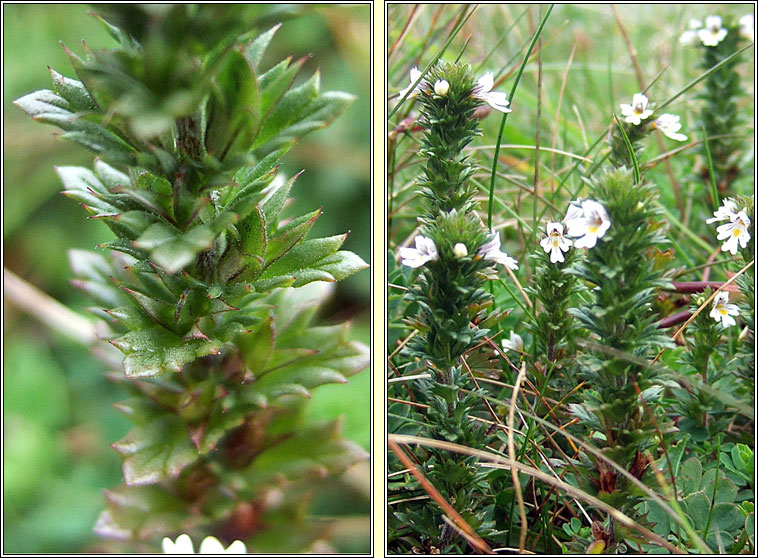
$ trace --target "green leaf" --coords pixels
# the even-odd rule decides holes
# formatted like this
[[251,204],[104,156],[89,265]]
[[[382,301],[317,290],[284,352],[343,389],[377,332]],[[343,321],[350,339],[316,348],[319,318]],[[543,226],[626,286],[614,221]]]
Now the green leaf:
[[121,163],[128,164],[133,162],[134,154],[136,150],[121,138],[98,124],[91,122],[73,111],[77,110],[64,98],[49,90],[40,90],[18,99],[14,103],[35,120],[57,126],[65,131],[62,137],[72,140]]
[[729,532],[741,526],[742,522],[742,515],[739,511],[738,507],[732,503],[723,502],[714,504],[711,517],[711,529],[725,531]]
[[283,255],[299,241],[305,237],[321,213],[320,209],[292,221],[269,238],[267,243],[265,257],[266,266],[274,262]]
[[686,493],[691,493],[699,489],[702,476],[702,466],[699,460],[695,457],[691,457],[682,464],[680,474],[677,478],[681,480],[682,484],[681,489]]
[[329,282],[335,282],[335,278],[329,273],[318,269],[309,268],[307,269],[298,270],[294,272],[295,280],[292,286],[295,287],[301,287],[310,283],[318,281]]
[[335,280],[340,281],[348,277],[361,270],[368,268],[368,264],[355,254],[349,251],[339,251],[318,262],[314,267],[319,270],[329,273]]
[[260,278],[266,278],[286,274],[290,274],[296,271],[310,267],[330,255],[337,251],[344,241],[347,235],[343,234],[329,237],[308,240],[304,241],[292,248],[289,252],[267,268]]
[[114,188],[131,186],[131,180],[127,174],[121,172],[104,162],[99,158],[95,158],[94,167],[95,173],[102,183],[107,189]]
[[261,34],[254,40],[246,46],[244,54],[249,64],[257,71],[264,52],[265,51],[274,35],[282,25],[278,24]]
[[163,301],[152,298],[138,291],[122,286],[122,290],[128,294],[138,305],[142,310],[150,316],[153,320],[168,330],[173,321],[173,316],[175,311],[174,306]]
[[98,281],[106,281],[112,272],[110,265],[103,256],[94,252],[82,250],[70,250],[68,254],[73,273],[77,276]]
[[218,342],[200,338],[184,339],[160,326],[155,326],[149,328],[132,331],[109,342],[127,355],[123,363],[126,378],[141,378],[156,377],[168,372],[180,372],[184,365],[209,354],[219,354],[220,346]]
[[262,386],[256,385],[255,388],[260,396],[264,397],[268,400],[272,400],[286,396],[293,396],[306,399],[310,399],[311,397],[309,390],[303,386],[298,384],[277,384],[279,383],[266,386]]
[[179,498],[170,494],[161,485],[131,486],[121,485],[115,489],[105,491],[106,508],[97,519],[94,530],[98,535],[108,538],[137,540],[143,537],[156,540],[166,533],[180,531],[186,516],[186,503]]
[[263,481],[282,474],[287,478],[297,478],[308,473],[322,475],[326,473],[342,471],[359,461],[367,459],[369,455],[355,443],[342,439],[339,435],[341,424],[340,420],[321,425],[301,428],[287,439],[260,454],[246,472],[252,482]]
[[285,202],[294,183],[303,171],[301,171],[287,181],[273,186],[266,196],[261,202],[261,209],[264,213],[266,222],[269,230],[276,225],[278,216]]
[[303,386],[308,389],[312,389],[321,385],[332,383],[347,383],[347,379],[343,375],[333,368],[325,366],[316,366],[302,362],[298,362],[289,366],[285,366],[265,374],[258,382],[260,388],[265,388],[269,386],[281,384],[298,384]]
[[144,233],[146,229],[155,222],[155,216],[147,212],[140,210],[134,210],[105,217],[121,226],[122,235],[118,235],[131,239],[135,239]]
[[198,457],[198,453],[187,433],[184,423],[178,416],[164,415],[146,424],[134,427],[125,437],[110,446],[123,457],[122,468],[126,484],[130,486],[139,485],[154,484],[169,478],[176,478],[184,468],[193,463]]
[[706,545],[715,551],[726,554],[728,549],[733,543],[733,537],[728,533],[724,531],[711,530],[705,539]]
[[127,33],[121,29],[109,23],[98,14],[96,13],[92,13],[93,17],[101,24],[105,31],[121,45],[126,51],[132,55],[136,55],[139,51],[140,47],[138,43]]
[[167,226],[162,223],[155,223],[147,229],[144,232],[134,243],[136,247],[148,250],[152,250],[163,244],[172,240],[178,235]]
[[317,70],[305,83],[288,91],[270,113],[262,124],[252,147],[256,149],[262,146],[293,123],[299,120],[300,115],[307,111],[308,106],[318,95],[320,83],[320,74]]
[[64,187],[64,193],[69,192],[86,192],[90,191],[105,195],[109,194],[108,189],[93,172],[86,168],[82,167],[58,166],[55,169]]
[[280,276],[267,279],[260,280],[250,283],[256,292],[265,293],[270,292],[275,289],[289,287],[293,285],[296,279],[294,276]]
[[[738,489],[732,480],[725,478],[719,478],[715,494],[714,502],[716,503],[725,502],[730,503],[734,502],[737,495]],[[714,486],[715,480],[711,480],[704,488],[705,493],[711,498],[714,493]]]
[[329,91],[321,94],[309,104],[306,110],[298,117],[298,121],[281,132],[283,136],[299,138],[311,131],[326,127],[343,112],[355,100],[355,96],[347,93],[336,91]]
[[343,376],[349,377],[360,372],[370,365],[370,348],[362,343],[356,341],[348,342],[348,343],[333,353],[328,359],[328,365]]
[[307,61],[307,57],[301,57],[295,64],[289,65],[293,57],[289,57],[272,68],[259,78],[259,86],[261,93],[261,114],[265,117],[269,112],[279,101],[293,81],[298,71],[302,68],[303,64]]
[[[244,190],[257,181],[260,181],[260,188],[267,186],[274,177],[275,173],[273,171],[278,168],[280,159],[289,151],[293,144],[288,144],[277,150],[270,153],[261,159],[258,163],[253,166],[246,166],[239,170],[234,176],[234,182],[239,184],[241,190]],[[268,180],[261,181],[259,180],[267,175],[271,175]]]
[[707,524],[710,507],[710,500],[702,490],[686,497],[684,500],[687,512],[693,520],[694,525],[699,526],[702,528]]
[[208,147],[209,152],[222,159],[230,149],[237,152],[236,145],[242,151],[248,151],[253,132],[257,128],[260,117],[260,104],[257,80],[253,68],[240,50],[231,49],[226,56],[223,67],[216,74],[209,110],[212,115],[206,133],[205,143]]
[[170,200],[165,196],[161,196],[152,191],[126,187],[122,188],[120,187],[112,190],[112,192],[122,194],[133,200],[143,207],[158,215],[168,219],[173,218],[173,207]]
[[745,531],[750,541],[753,546],[755,545],[754,539],[755,523],[755,518],[754,514],[751,514],[746,517],[745,522]]
[[17,99],[14,103],[17,106],[33,119],[41,122],[55,125],[65,129],[69,128],[72,121],[76,119],[76,115],[73,111],[74,107],[62,97],[49,90],[39,90]]
[[97,193],[93,190],[89,188],[83,183],[78,186],[62,190],[62,193],[66,196],[76,200],[83,206],[85,210],[91,214],[98,215],[114,215],[120,212],[121,208],[103,199],[112,197],[107,195],[103,196]]
[[82,111],[95,111],[99,110],[98,105],[81,82],[72,78],[68,78],[58,73],[48,66],[52,79],[55,92],[68,101],[77,112]]
[[175,273],[194,261],[198,253],[211,247],[215,239],[216,235],[208,225],[200,225],[183,234],[178,234],[162,223],[154,223],[133,243],[135,247],[150,250],[153,261],[170,273]]
[[162,196],[172,196],[172,186],[170,182],[164,178],[156,176],[149,172],[145,171],[137,175],[136,188],[147,190]]
[[654,523],[653,532],[663,537],[667,537],[670,531],[671,518],[665,510],[655,501],[646,501],[643,506],[643,512],[647,513],[646,517],[648,521]]
[[96,124],[82,120],[76,123],[76,129],[69,130],[64,132],[61,137],[78,143],[100,154],[104,157],[120,164],[129,165],[133,165],[136,150],[117,135]]
[[269,314],[257,329],[246,332],[236,338],[236,343],[240,350],[242,357],[251,373],[256,377],[260,376],[266,368],[266,366],[274,351],[276,339],[276,334],[273,313],[269,310]]
[[237,225],[237,228],[240,233],[240,244],[242,251],[246,254],[259,257],[262,260],[266,252],[267,246],[266,217],[260,207],[256,206],[254,210]]

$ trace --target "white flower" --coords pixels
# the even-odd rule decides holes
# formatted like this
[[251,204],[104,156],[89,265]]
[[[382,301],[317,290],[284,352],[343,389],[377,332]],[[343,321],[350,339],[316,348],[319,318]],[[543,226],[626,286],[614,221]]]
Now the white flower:
[[722,21],[720,16],[709,16],[706,18],[705,27],[702,29],[698,30],[698,37],[704,46],[716,46],[727,36],[727,30],[721,27]]
[[567,232],[569,236],[579,237],[574,243],[575,248],[591,248],[595,246],[598,238],[602,237],[610,227],[611,223],[607,212],[601,204],[592,200],[585,200],[581,202],[581,215],[577,210],[576,205],[572,203],[564,221],[566,222]]
[[750,224],[750,220],[745,211],[741,211],[732,217],[730,222],[717,227],[717,240],[725,240],[721,248],[722,251],[729,251],[732,255],[736,255],[738,248],[738,244],[744,249],[750,239],[750,235],[747,229]]
[[572,241],[563,236],[563,227],[562,223],[553,222],[546,224],[547,237],[541,240],[540,244],[546,253],[550,252],[550,259],[551,263],[560,262],[564,262],[565,260],[562,252],[567,252],[572,244]]
[[495,233],[493,237],[478,250],[478,255],[485,259],[490,260],[503,265],[512,270],[518,269],[518,265],[516,260],[500,250],[500,243],[499,234]]
[[698,35],[698,32],[703,26],[702,22],[694,18],[689,20],[689,29],[682,34],[680,38],[680,43],[684,45],[693,45]]
[[671,139],[678,141],[687,141],[687,136],[678,132],[681,128],[680,117],[672,114],[661,114],[653,123],[653,127],[660,130],[665,135]]
[[502,345],[505,350],[509,350],[517,352],[523,352],[523,341],[522,337],[513,331],[510,331],[510,339],[502,339]]
[[415,244],[416,248],[409,248],[405,247],[399,249],[399,254],[402,259],[402,264],[412,268],[416,268],[421,266],[430,261],[436,260],[438,256],[437,248],[432,239],[419,235],[415,239]]
[[[243,542],[238,540],[233,542],[228,548],[224,549],[223,545],[214,537],[208,535],[201,543],[198,554],[246,554],[247,550]],[[165,536],[162,542],[162,547],[164,554],[195,554],[192,541],[187,534],[181,534],[175,542]]]
[[237,540],[230,544],[228,548],[224,549],[223,545],[215,537],[209,536],[203,540],[200,547],[199,554],[246,554],[247,549],[242,541]]
[[456,243],[453,248],[453,253],[456,258],[460,259],[468,255],[468,251],[464,243]]
[[434,91],[436,95],[440,96],[444,96],[448,93],[449,89],[449,83],[445,79],[441,80],[437,80],[434,85]]
[[162,543],[163,554],[194,554],[194,547],[191,538],[186,534],[181,534],[174,543],[169,537],[164,537]]
[[754,41],[754,18],[752,14],[748,14],[740,18],[739,22],[740,26],[739,33],[742,37],[752,42]]
[[702,22],[700,20],[693,18],[691,18],[688,25],[690,30],[697,30],[702,28],[703,26]]
[[420,78],[422,74],[417,67],[413,67],[410,71],[410,84],[406,88],[402,90],[398,93],[399,99],[403,99],[403,98],[410,90],[410,94],[408,95],[408,99],[412,99],[420,93],[423,81],[419,82],[414,88],[413,84]]
[[737,323],[733,317],[739,315],[739,308],[734,304],[728,303],[729,299],[729,294],[725,291],[719,291],[713,301],[713,306],[709,315],[716,321],[721,323],[723,327],[728,327]]
[[708,224],[725,220],[734,220],[737,215],[737,207],[735,202],[730,198],[726,198],[722,201],[722,205],[713,213],[714,217],[706,220]]
[[579,218],[583,218],[583,211],[581,206],[582,202],[581,197],[575,201],[570,202],[569,208],[564,219],[567,222]]
[[634,125],[639,125],[643,119],[647,118],[653,114],[653,110],[647,109],[648,99],[643,93],[638,93],[633,95],[632,105],[624,104],[620,105],[622,115],[625,121]]
[[487,103],[493,108],[504,113],[511,112],[511,109],[507,108],[509,104],[506,93],[500,92],[491,92],[494,85],[494,75],[490,72],[481,77],[472,92],[472,96],[481,100]]

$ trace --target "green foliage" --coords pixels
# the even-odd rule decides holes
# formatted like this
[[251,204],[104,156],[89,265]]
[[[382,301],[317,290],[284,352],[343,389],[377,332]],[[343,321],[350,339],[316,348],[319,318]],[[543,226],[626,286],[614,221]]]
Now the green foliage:
[[[487,333],[486,329],[469,327],[472,321],[486,316],[485,310],[491,303],[491,297],[483,288],[485,282],[482,273],[492,265],[476,253],[485,244],[489,236],[479,223],[466,214],[461,214],[453,210],[448,214],[441,215],[434,221],[421,229],[420,233],[435,241],[439,256],[437,260],[428,263],[406,297],[408,302],[418,304],[421,311],[416,320],[419,335],[409,344],[408,355],[429,359],[442,371],[456,363],[460,356],[480,342]],[[461,258],[455,256],[453,249],[458,242],[471,247],[469,254]]]
[[537,350],[534,356],[540,359],[549,368],[557,361],[572,358],[576,349],[574,318],[569,311],[572,297],[583,290],[573,274],[568,272],[580,256],[578,250],[569,250],[563,262],[551,262],[549,254],[539,247],[530,257],[536,264],[535,281],[524,289],[536,298],[542,305],[542,310],[535,312],[535,318],[531,326]]
[[[611,132],[609,136],[609,142],[610,148],[609,161],[612,166],[617,168],[622,167],[626,167],[631,169],[635,166],[629,148],[630,144],[635,159],[639,162],[645,147],[645,140],[649,134],[654,129],[652,117],[643,121],[638,125],[630,124],[620,120],[614,121],[611,125]],[[651,110],[654,108],[654,103],[650,103],[647,108]]]
[[[708,218],[714,209],[698,185],[704,134],[712,147],[713,132],[700,133],[695,93],[726,68],[738,78],[740,92],[751,92],[752,69],[743,63],[712,69],[743,45],[733,46],[718,59],[696,67],[703,50],[680,47],[677,34],[691,17],[704,21],[706,13],[691,7],[609,8],[556,4],[539,42],[532,23],[544,20],[545,8],[506,5],[452,6],[424,12],[398,4],[388,8],[388,103],[402,101],[409,68],[428,69],[416,93],[390,112],[388,150],[388,276],[389,432],[419,437],[417,443],[403,447],[422,474],[496,553],[754,553],[753,473],[748,465],[754,432],[753,275],[749,266],[736,281],[740,294],[729,288],[730,301],[741,308],[736,328],[717,324],[706,307],[675,339],[671,338],[708,294],[753,260],[753,237],[736,259],[723,252]],[[388,538],[390,553],[471,553],[475,546],[442,520],[430,493],[391,452],[388,457]],[[485,266],[473,275],[462,273],[477,243],[465,242],[467,255],[456,260],[455,244],[468,237],[445,211],[471,215],[489,194],[503,244],[520,262],[513,281],[502,272],[496,282]],[[586,250],[572,246],[562,262],[553,262],[539,245],[546,220],[555,220],[577,198],[564,221],[565,229],[580,230],[579,218],[569,217],[585,199],[596,201],[608,212],[611,227]],[[729,159],[738,169],[723,196],[733,197],[739,210],[751,208],[752,177],[752,157],[742,119],[752,119],[753,104],[741,93],[713,108],[713,119],[739,118],[720,134],[734,145]],[[498,88],[514,87],[507,119],[483,105],[459,120],[446,109],[471,110],[473,100],[455,87],[452,69],[470,60],[474,77],[491,70]],[[466,452],[511,458],[510,433],[518,462],[556,479],[545,483],[535,475],[519,474],[526,521],[523,540],[518,494],[510,471]],[[403,251],[419,234],[433,241],[439,254],[416,269],[400,268]],[[638,91],[650,98],[653,114],[636,125],[626,121],[618,106]],[[514,311],[477,313],[476,280],[495,303]],[[736,44],[736,23],[745,10],[726,7],[725,25]],[[423,439],[451,440],[465,449],[439,452]],[[506,341],[510,332],[523,335],[523,349],[514,351]],[[626,515],[632,523],[594,504],[592,496]],[[470,130],[492,140],[475,145]],[[573,487],[570,491],[556,486],[559,480]],[[519,379],[515,410],[510,406]],[[443,78],[450,86],[434,88]]]
[[[486,278],[492,276],[493,263],[487,256],[488,245],[500,237],[485,228],[475,213],[474,189],[471,181],[473,168],[462,151],[478,133],[478,125],[472,114],[480,103],[473,96],[474,80],[468,67],[456,64],[436,66],[419,86],[425,131],[422,152],[427,161],[419,184],[427,206],[419,220],[423,223],[418,233],[435,244],[437,256],[426,263],[404,297],[407,314],[413,307],[417,314],[406,321],[416,332],[401,356],[402,360],[419,360],[430,371],[432,379],[418,382],[413,389],[414,397],[429,407],[422,415],[401,410],[394,414],[391,432],[408,431],[473,447],[481,447],[496,439],[484,424],[470,425],[470,414],[480,412],[483,390],[460,391],[473,385],[460,364],[461,359],[484,341],[488,332],[487,325],[497,319],[498,313],[490,311],[493,296],[484,289]],[[475,458],[430,448],[417,455],[429,480],[478,533],[487,536],[497,535],[492,508],[482,511],[482,505],[492,500],[489,472],[479,468]],[[442,552],[463,551],[468,547],[440,518],[439,511],[419,502],[398,502],[392,509],[390,543],[398,552],[431,551],[430,544]],[[390,494],[420,489],[415,481],[404,479],[390,486]],[[446,80],[450,86],[443,96],[434,92],[433,83]],[[408,523],[414,523],[413,538],[406,537]],[[407,283],[402,276],[397,276],[398,283]]]
[[[589,428],[600,430],[604,436],[604,453],[639,478],[644,470],[640,470],[641,453],[654,443],[656,432],[636,389],[642,393],[647,409],[655,408],[654,402],[661,396],[660,378],[649,368],[622,357],[627,354],[650,359],[660,347],[673,347],[670,339],[658,332],[651,306],[657,291],[668,284],[655,269],[652,257],[653,249],[666,243],[659,223],[655,220],[659,213],[655,208],[655,192],[651,183],[634,184],[630,170],[623,168],[606,171],[590,181],[593,196],[607,209],[611,222],[609,230],[589,252],[586,259],[577,263],[571,271],[594,286],[592,302],[570,311],[585,329],[597,336],[608,350],[587,350],[580,358],[580,376],[592,386],[592,391],[585,392],[583,406],[573,406],[575,415],[584,420]],[[596,482],[600,493],[617,494],[616,473],[607,474],[599,462]],[[622,510],[630,507],[636,501],[630,497],[626,503],[618,502]],[[638,254],[633,259],[628,254]]]
[[[260,67],[262,57],[278,26],[258,36],[244,32],[245,21],[214,17],[218,6],[107,7],[111,21],[132,21],[123,28],[100,20],[120,46],[109,50],[86,51],[83,59],[67,51],[79,81],[51,71],[54,90],[38,91],[15,101],[33,119],[62,128],[64,136],[98,153],[93,168],[59,167],[65,193],[110,228],[117,238],[101,245],[114,251],[112,259],[79,251],[71,254],[77,285],[103,306],[95,311],[110,323],[109,342],[125,355],[120,381],[134,396],[117,406],[136,426],[112,447],[122,456],[125,485],[110,494],[95,531],[114,539],[147,540],[199,528],[249,542],[266,525],[282,517],[308,525],[304,514],[285,511],[306,509],[307,496],[297,486],[310,476],[337,473],[367,456],[357,445],[341,438],[339,421],[321,425],[305,420],[304,403],[314,388],[327,383],[341,383],[368,365],[368,348],[347,338],[347,325],[317,326],[310,324],[327,291],[314,285],[295,291],[277,288],[342,280],[367,266],[357,255],[339,249],[346,235],[306,239],[320,210],[286,220],[283,211],[296,176],[288,181],[276,177],[281,158],[300,137],[331,122],[353,99],[344,92],[320,92],[318,72],[300,86],[291,86],[299,65],[280,64],[265,73]],[[240,523],[238,515],[253,505],[261,523]],[[272,500],[266,489],[275,478],[286,495]],[[303,549],[312,543],[306,535],[288,550]],[[245,7],[231,9],[241,19]]]
[[[711,463],[704,468],[698,457],[691,457],[682,463],[677,476],[676,484],[681,498],[680,505],[687,519],[705,541],[708,546],[721,552],[738,553],[746,541],[742,540],[745,524],[745,517],[752,508],[750,501],[746,507],[742,502],[753,492],[740,491],[739,487],[745,484],[745,475],[735,477],[728,473],[735,472],[730,456],[737,456],[739,462],[746,457],[752,458],[752,451],[741,445],[736,445],[729,451],[720,451],[720,464]],[[647,500],[640,508],[652,523],[654,532],[666,537],[672,532],[687,539],[686,534],[679,531],[677,524],[667,515],[657,503]],[[725,463],[730,465],[725,474]],[[724,450],[730,449],[726,445]]]
[[[745,123],[738,112],[738,100],[744,93],[737,67],[742,60],[738,57],[727,62],[705,80],[705,89],[697,97],[705,102],[700,114],[708,139],[707,147],[710,153],[718,189],[722,194],[730,191],[730,185],[737,177],[741,171],[737,158],[742,154],[744,140],[736,131]],[[738,31],[739,27],[730,15],[722,19],[722,28],[727,30],[726,36],[715,46],[698,45],[702,51],[701,68],[708,69],[723,61],[742,47],[746,41]],[[708,174],[703,172],[704,178]]]
[[[463,151],[478,133],[477,119],[473,118],[474,112],[482,103],[471,95],[475,83],[468,67],[460,65],[439,65],[430,71],[420,85],[421,123],[425,130],[421,153],[427,161],[422,176],[418,181],[421,194],[428,200],[429,206],[426,216],[433,220],[437,215],[454,210],[465,213],[473,209],[471,178],[473,166]],[[433,85],[439,80],[448,81],[449,89],[443,97],[433,92]]]

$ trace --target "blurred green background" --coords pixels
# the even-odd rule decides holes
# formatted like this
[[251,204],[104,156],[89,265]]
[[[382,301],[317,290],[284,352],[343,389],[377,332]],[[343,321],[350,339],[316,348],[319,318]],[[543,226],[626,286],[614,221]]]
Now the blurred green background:
[[[110,406],[125,395],[104,377],[108,369],[84,347],[32,319],[21,306],[4,298],[3,362],[4,418],[4,517],[4,552],[84,552],[97,541],[91,530],[102,506],[102,491],[121,482],[120,459],[108,446],[126,433],[131,424]],[[59,195],[60,185],[54,165],[90,165],[94,154],[56,137],[53,127],[37,124],[12,105],[13,100],[34,90],[52,87],[46,65],[69,77],[74,75],[58,42],[81,54],[83,38],[90,49],[115,46],[84,5],[3,5],[3,114],[4,136],[3,201],[4,266],[82,315],[90,301],[71,287],[67,253],[71,248],[90,249],[113,236],[100,222],[90,220],[76,203]],[[283,22],[264,59],[264,68],[287,56],[312,55],[298,77],[302,81],[320,67],[323,90],[343,90],[358,98],[330,128],[307,135],[285,158],[282,170],[289,176],[305,168],[294,187],[295,211],[304,212],[321,206],[324,213],[314,227],[313,237],[351,232],[343,247],[370,261],[370,6],[259,5],[261,28]],[[335,527],[333,544],[340,552],[368,552],[368,464],[327,485],[328,491],[314,504],[314,513],[347,518]],[[321,387],[311,403],[310,414],[321,419],[344,414],[345,435],[370,450],[370,375],[367,369],[345,385]],[[370,344],[370,271],[364,271],[337,285],[335,296],[322,313],[323,322],[352,320],[354,338]]]

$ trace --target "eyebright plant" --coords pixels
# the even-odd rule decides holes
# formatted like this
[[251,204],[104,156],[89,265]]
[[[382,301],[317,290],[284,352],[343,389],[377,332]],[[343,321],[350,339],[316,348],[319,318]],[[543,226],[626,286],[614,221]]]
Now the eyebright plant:
[[[673,347],[672,341],[658,330],[652,306],[659,290],[669,287],[668,281],[655,269],[653,250],[666,244],[655,202],[657,195],[654,184],[644,181],[636,183],[630,168],[608,169],[588,180],[591,195],[606,212],[612,223],[603,236],[572,269],[572,273],[592,286],[590,302],[569,311],[590,334],[591,344],[578,356],[579,376],[588,383],[582,394],[583,403],[571,405],[573,412],[588,429],[599,433],[597,440],[602,453],[640,479],[649,465],[644,453],[656,442],[656,422],[661,429],[665,422],[657,402],[662,394],[666,379],[645,365],[626,359],[623,354],[651,360],[660,349]],[[592,465],[579,485],[625,513],[630,513],[639,501],[628,480],[600,459],[590,458]],[[609,543],[617,544],[629,534],[613,533]]]
[[[488,276],[492,276],[496,265],[517,270],[518,262],[502,251],[499,232],[487,230],[475,212],[478,203],[474,200],[473,166],[462,151],[479,133],[475,110],[485,102],[500,111],[507,111],[508,100],[503,93],[492,92],[494,77],[489,73],[475,81],[468,66],[460,64],[438,64],[411,90],[421,76],[415,69],[411,71],[411,84],[401,95],[410,92],[421,106],[420,124],[425,129],[421,151],[425,164],[418,184],[426,205],[419,219],[421,226],[414,240],[415,248],[400,248],[398,253],[403,265],[420,271],[405,297],[406,304],[419,310],[407,323],[416,331],[401,356],[421,365],[419,370],[427,371],[431,378],[414,381],[414,398],[426,406],[423,414],[404,411],[410,422],[400,420],[398,430],[419,424],[419,435],[483,448],[494,436],[484,425],[472,425],[469,416],[482,408],[482,392],[469,378],[463,362],[463,357],[485,342],[489,326],[500,314],[491,310],[492,296],[484,287]],[[478,467],[477,459],[431,448],[419,451],[417,457],[430,481],[479,534],[486,536],[495,532],[491,512],[481,513],[481,503],[491,498],[487,472]],[[469,546],[446,525],[437,506],[427,502],[394,505],[390,519],[391,545],[397,552],[428,548],[431,540],[444,552],[465,550]],[[408,537],[403,536],[409,524],[422,526]]]
[[[737,103],[743,92],[740,76],[737,70],[741,57],[735,57],[725,63],[705,79],[705,90],[698,96],[704,103],[701,112],[701,119],[708,139],[707,146],[712,164],[718,191],[724,194],[730,191],[730,184],[740,175],[740,165],[738,159],[742,152],[743,140],[739,133],[735,133],[743,122],[740,118]],[[707,70],[723,62],[746,44],[754,40],[754,23],[752,14],[744,16],[737,22],[730,18],[714,15],[706,17],[704,24],[697,20],[690,20],[690,29],[683,33],[680,40],[684,44],[697,46],[701,52],[700,68]],[[701,174],[704,180],[710,180],[707,164],[707,154],[703,151],[703,166]]]
[[342,382],[368,365],[367,347],[347,339],[347,324],[324,326],[313,325],[314,313],[329,290],[321,287],[368,267],[357,255],[339,249],[347,235],[309,239],[308,234],[321,210],[286,219],[285,205],[297,176],[284,177],[279,170],[282,158],[303,135],[326,126],[352,102],[351,94],[321,91],[318,71],[296,87],[292,83],[303,62],[286,59],[266,69],[260,63],[279,26],[255,33],[247,6],[170,5],[148,9],[116,5],[103,7],[107,17],[95,16],[119,45],[106,51],[85,49],[82,58],[64,47],[77,79],[50,70],[53,87],[21,97],[14,103],[35,120],[63,129],[62,136],[97,153],[93,168],[58,167],[65,194],[81,203],[91,218],[104,221],[116,237],[99,246],[111,254],[76,251],[70,255],[77,286],[94,298],[97,314],[109,323],[108,341],[124,354],[123,370],[113,376],[132,396],[115,407],[135,424],[127,436],[111,445],[123,459],[124,484],[106,493],[106,507],[94,528],[101,536],[158,547],[162,538],[178,533],[212,533],[227,545],[238,540],[259,551],[300,551],[327,535],[306,514],[313,477],[341,471],[366,456],[362,449],[341,437],[339,420],[320,425],[303,419],[304,404],[318,385]]

